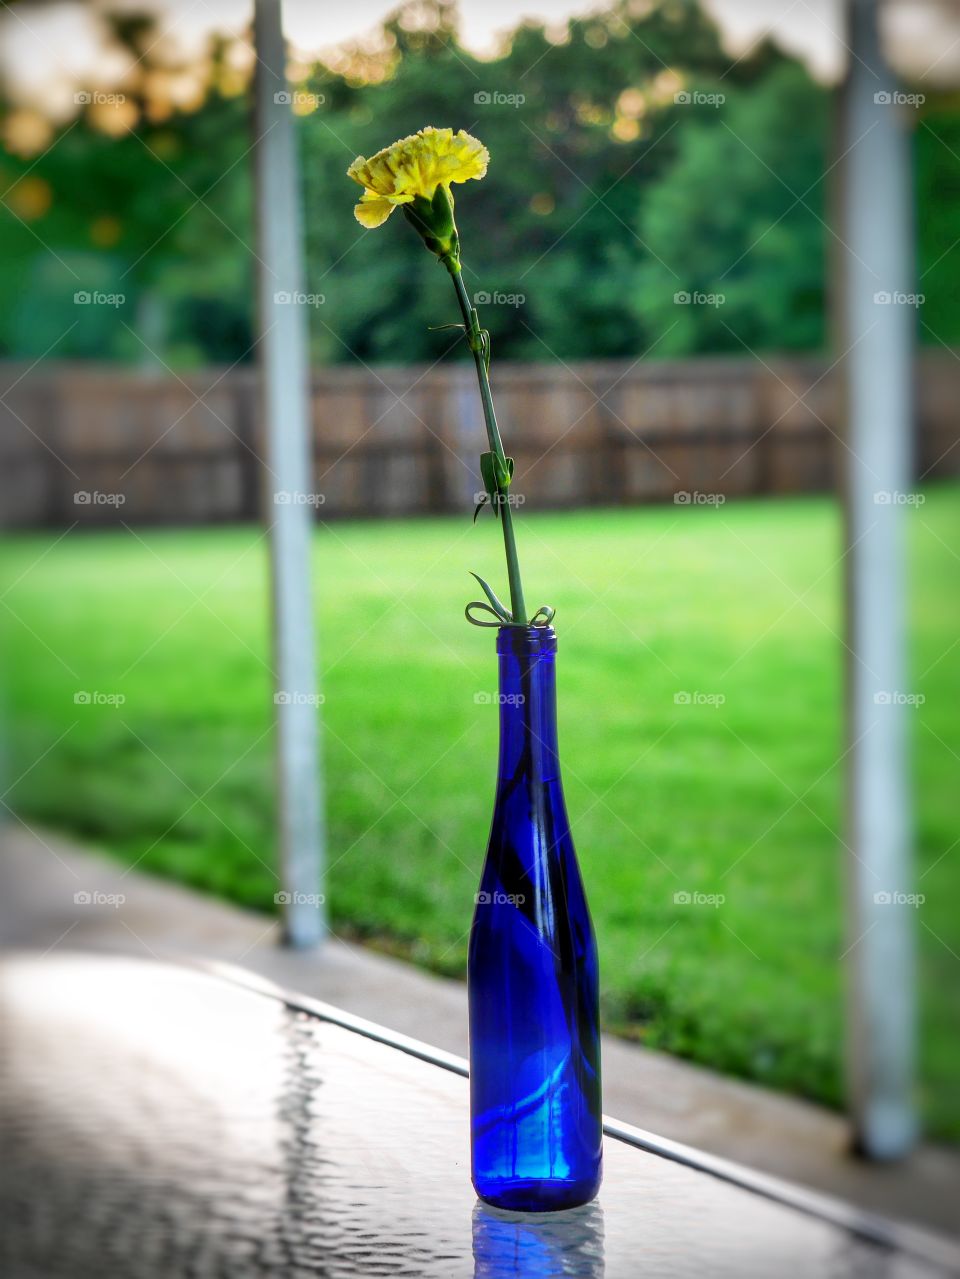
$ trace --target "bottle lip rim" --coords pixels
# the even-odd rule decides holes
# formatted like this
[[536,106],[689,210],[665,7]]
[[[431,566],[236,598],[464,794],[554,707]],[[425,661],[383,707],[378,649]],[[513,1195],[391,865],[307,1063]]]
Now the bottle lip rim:
[[515,653],[524,651],[532,654],[556,651],[557,643],[556,631],[551,625],[541,626],[509,626],[505,625],[498,628],[497,641],[497,653]]

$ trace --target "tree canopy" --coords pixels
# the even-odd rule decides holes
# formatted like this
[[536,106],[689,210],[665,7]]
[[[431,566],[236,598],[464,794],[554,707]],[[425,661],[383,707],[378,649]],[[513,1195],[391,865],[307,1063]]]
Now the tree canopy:
[[[468,289],[491,298],[482,311],[499,357],[528,360],[682,355],[728,351],[817,350],[825,342],[831,106],[828,93],[799,64],[765,42],[737,61],[724,51],[717,29],[693,0],[623,1],[554,32],[533,24],[520,25],[496,59],[481,61],[459,45],[453,6],[426,0],[402,8],[385,24],[374,46],[342,50],[332,63],[303,68],[293,91],[303,172],[312,351],[316,362],[436,360],[450,344],[451,333],[430,328],[453,319],[446,283],[409,229],[394,221],[372,232],[359,228],[351,213],[358,191],[344,174],[350,161],[426,124],[462,126],[485,141],[492,155],[488,176],[456,190]],[[115,19],[113,39],[136,54],[142,74],[125,92],[126,126],[93,102],[39,156],[8,144],[0,159],[7,211],[0,249],[0,353],[8,357],[57,356],[166,362],[176,367],[253,358],[253,252],[250,91],[225,40],[211,43],[198,101],[158,109],[151,65],[149,20]],[[918,119],[917,189],[924,206],[918,249],[931,341],[959,341],[960,253],[953,252],[960,124],[949,103],[932,101]],[[73,296],[91,290],[123,300],[79,310]]]

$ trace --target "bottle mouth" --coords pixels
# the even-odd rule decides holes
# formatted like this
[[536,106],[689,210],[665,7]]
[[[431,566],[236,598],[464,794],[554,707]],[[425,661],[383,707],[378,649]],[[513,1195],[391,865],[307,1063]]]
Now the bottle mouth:
[[557,646],[556,632],[551,625],[545,626],[503,626],[498,629],[497,640],[497,651],[498,655],[515,654],[537,655],[556,652]]

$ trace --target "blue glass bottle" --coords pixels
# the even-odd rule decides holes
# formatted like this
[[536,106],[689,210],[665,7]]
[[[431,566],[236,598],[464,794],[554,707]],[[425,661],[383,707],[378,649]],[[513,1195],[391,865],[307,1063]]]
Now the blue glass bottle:
[[495,809],[469,945],[470,1065],[473,1184],[480,1198],[503,1209],[549,1211],[573,1207],[593,1199],[601,1181],[602,1138],[597,954],[594,934],[567,819],[557,756],[555,667],[556,635],[551,627],[502,627],[498,632],[500,729],[500,751]]

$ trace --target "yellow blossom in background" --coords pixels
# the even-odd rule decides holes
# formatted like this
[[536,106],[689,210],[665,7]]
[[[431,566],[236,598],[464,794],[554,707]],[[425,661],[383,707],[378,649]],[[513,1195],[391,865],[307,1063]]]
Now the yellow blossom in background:
[[618,142],[628,142],[636,140],[640,136],[641,128],[638,120],[625,116],[618,116],[611,127],[610,133]]
[[486,146],[463,130],[442,129],[427,127],[382,150],[369,159],[358,157],[347,171],[348,176],[364,188],[364,193],[355,209],[355,217],[365,227],[372,228],[382,225],[396,207],[412,203],[419,198],[429,202],[433,200],[438,188],[443,187],[449,197],[450,183],[482,178],[486,174],[489,157]]
[[54,132],[53,123],[40,113],[29,108],[10,112],[6,117],[2,129],[2,139],[8,150],[17,155],[26,157],[31,156],[46,148],[52,140]]
[[121,238],[122,232],[122,224],[117,218],[110,215],[101,215],[90,224],[90,240],[100,248],[109,248],[115,246]]
[[43,178],[31,175],[19,179],[6,193],[5,202],[12,212],[23,221],[30,222],[43,216],[52,204],[52,191],[49,184]]
[[102,100],[95,100],[87,109],[87,119],[93,128],[111,137],[120,137],[134,129],[140,118],[140,110],[137,104],[122,93],[100,95]]

